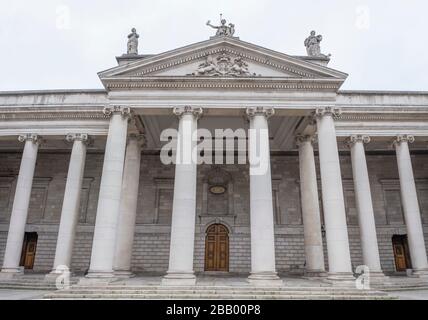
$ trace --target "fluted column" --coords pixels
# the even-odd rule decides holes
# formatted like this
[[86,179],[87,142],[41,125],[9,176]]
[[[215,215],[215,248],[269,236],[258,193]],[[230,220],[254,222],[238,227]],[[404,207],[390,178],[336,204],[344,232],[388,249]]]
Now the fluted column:
[[53,268],[52,273],[46,277],[60,275],[66,270],[64,267],[71,268],[71,260],[77,223],[78,223],[80,204],[80,200],[86,156],[86,145],[88,138],[88,134],[67,134],[66,140],[73,143],[68,172],[61,215]]
[[41,137],[35,134],[25,134],[18,137],[19,142],[25,142],[15,193],[5,251],[4,259],[2,269],[1,271],[2,277],[7,277],[21,272],[21,268],[19,267],[24,237],[30,199],[38,149]]
[[104,161],[100,186],[95,226],[90,265],[89,271],[86,278],[110,278],[114,277],[113,266],[116,238],[123,173],[125,154],[128,121],[130,114],[130,109],[126,107],[121,107],[116,106],[104,108],[104,113],[111,117],[105,150]]
[[282,283],[276,273],[275,258],[274,223],[272,196],[272,186],[270,160],[270,153],[268,123],[268,118],[274,114],[274,108],[247,108],[246,112],[250,122],[249,131],[249,149],[248,147],[250,166],[250,218],[251,240],[251,272],[248,280],[252,283],[257,285],[270,284],[274,285]]
[[129,277],[134,275],[131,272],[131,261],[135,227],[137,207],[140,175],[141,150],[141,146],[144,142],[144,135],[137,134],[129,134],[127,143],[122,188],[119,215],[115,253],[114,264],[114,269],[115,275],[122,277]]
[[418,200],[417,195],[408,143],[412,143],[414,141],[414,137],[410,135],[398,135],[394,142],[396,152],[400,184],[402,205],[406,224],[408,241],[413,270],[414,275],[424,276],[428,276],[428,266],[426,250]]
[[331,107],[318,108],[315,113],[317,126],[320,169],[322,190],[323,209],[324,215],[328,255],[329,269],[328,279],[335,281],[346,281],[353,280],[348,234],[347,227],[340,164],[336,136],[334,121],[333,117],[340,115],[340,109],[336,109]]
[[193,136],[197,128],[197,120],[202,112],[202,108],[184,107],[174,108],[174,112],[179,118],[179,124],[177,142],[175,170],[174,193],[172,214],[169,265],[167,273],[161,282],[166,285],[190,285],[195,284],[196,280],[193,268],[195,231],[196,205],[197,160],[196,135]]
[[323,247],[320,212],[318,192],[317,179],[313,146],[312,144],[314,137],[305,135],[307,136],[298,136],[296,140],[299,150],[300,187],[301,195],[302,214],[304,230],[304,234],[305,256],[306,260],[305,273],[308,276],[325,276],[325,269]]
[[373,206],[371,194],[369,178],[365,153],[364,148],[364,143],[370,143],[370,137],[366,135],[352,135],[347,142],[350,147],[355,196],[358,215],[359,227],[362,251],[364,265],[369,266],[370,278],[374,281],[376,277],[382,282],[383,274],[381,267],[378,244]]

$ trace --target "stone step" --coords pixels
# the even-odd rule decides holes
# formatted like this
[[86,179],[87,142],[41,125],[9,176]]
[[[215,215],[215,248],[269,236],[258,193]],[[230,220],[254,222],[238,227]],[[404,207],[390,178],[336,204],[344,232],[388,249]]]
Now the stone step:
[[127,286],[121,285],[95,286],[83,286],[77,285],[68,290],[61,290],[45,295],[45,299],[389,299],[393,298],[384,292],[372,290],[358,290],[354,288],[314,287],[252,287],[244,286],[240,287],[232,286],[177,286],[173,287],[159,286]]
[[152,300],[175,299],[181,300],[186,299],[201,299],[226,300],[233,299],[250,300],[257,299],[255,300],[270,299],[296,299],[300,300],[305,299],[312,300],[310,299],[319,300],[345,300],[356,299],[360,300],[373,299],[378,299],[387,300],[395,298],[387,295],[352,295],[348,294],[340,295],[327,295],[323,294],[315,295],[301,295],[285,294],[273,296],[271,295],[243,294],[230,294],[226,295],[208,294],[162,294],[164,295],[156,294],[133,294],[123,295],[101,294],[95,294],[77,295],[70,293],[57,293],[55,294],[49,294],[44,296],[44,299],[107,299],[111,300],[116,299],[148,299]]
[[348,295],[354,295],[365,296],[369,295],[374,296],[384,296],[387,294],[380,292],[330,292],[308,291],[268,291],[262,292],[240,291],[229,291],[207,290],[196,291],[190,290],[184,290],[163,292],[154,290],[122,290],[118,291],[110,290],[67,290],[69,291],[62,290],[57,294],[64,293],[71,293],[76,295],[95,294],[123,295],[144,294],[155,294],[159,295],[168,294],[180,295],[185,294],[185,295],[202,294],[214,294],[220,296],[232,294],[249,294],[265,296],[267,295],[274,296],[282,295],[287,294],[303,296],[308,295],[333,295],[337,296]]
[[31,286],[0,286],[0,291],[1,289],[18,290],[35,290],[52,291],[57,289],[54,287],[49,287],[37,286],[39,287]]
[[191,291],[198,292],[202,291],[231,292],[284,292],[324,292],[374,292],[379,290],[359,290],[355,288],[350,288],[332,287],[328,288],[308,287],[303,288],[301,287],[270,287],[266,288],[240,287],[214,287],[216,286],[208,287],[168,287],[164,286],[154,287],[156,286],[148,287],[139,287],[123,286],[119,287],[109,286],[100,286],[96,287],[73,285],[70,290],[77,291],[104,291],[108,290],[113,291],[156,291],[160,292],[181,291]]
[[30,283],[22,282],[1,282],[0,285],[0,287],[7,286],[15,285],[18,286],[23,286],[21,285],[30,286],[51,286],[55,287],[55,283],[41,282]]
[[390,286],[382,288],[379,290],[386,291],[406,291],[423,290],[428,290],[428,286],[426,285],[424,286]]
[[[0,289],[18,289],[35,290],[33,289],[40,290],[56,290],[57,288],[55,283],[45,281],[44,278],[38,280],[32,279],[18,279],[4,280],[0,281]],[[77,279],[70,280],[70,285],[75,285],[78,283]]]
[[[42,279],[6,279],[0,280],[0,284],[5,283],[31,283],[29,284],[36,283],[44,283],[48,281],[45,281],[45,278],[40,278]],[[78,283],[78,279],[73,279],[74,278],[70,279],[70,281],[71,283],[76,284]]]
[[235,286],[130,286],[117,286],[113,285],[103,286],[88,286],[76,285],[71,287],[72,289],[87,290],[107,290],[105,289],[114,290],[162,290],[166,291],[177,290],[229,290],[236,291],[243,290],[247,291],[251,290],[252,291],[291,291],[289,290],[298,291],[311,291],[315,290],[322,291],[348,291],[352,292],[357,290],[356,288],[338,287],[309,287],[305,286],[297,287],[257,287],[241,286],[243,287]]

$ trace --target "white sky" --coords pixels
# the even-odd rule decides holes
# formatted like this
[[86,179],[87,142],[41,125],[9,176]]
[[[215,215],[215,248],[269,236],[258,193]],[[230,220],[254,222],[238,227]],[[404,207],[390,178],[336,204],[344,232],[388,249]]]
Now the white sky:
[[162,52],[207,39],[214,34],[214,30],[204,25],[208,19],[217,25],[220,12],[230,22],[235,24],[237,36],[242,40],[292,55],[302,55],[306,54],[303,42],[312,29],[323,35],[322,52],[333,54],[329,66],[350,74],[342,89],[395,90],[428,90],[428,0],[295,0],[291,1],[269,0],[182,0],[178,1],[156,0],[82,0],[66,1],[46,0],[40,1],[0,0],[0,90],[45,89],[78,89],[103,88],[96,73],[116,65],[115,57],[126,51],[126,37],[132,27],[136,27],[140,37],[139,53],[153,53]]

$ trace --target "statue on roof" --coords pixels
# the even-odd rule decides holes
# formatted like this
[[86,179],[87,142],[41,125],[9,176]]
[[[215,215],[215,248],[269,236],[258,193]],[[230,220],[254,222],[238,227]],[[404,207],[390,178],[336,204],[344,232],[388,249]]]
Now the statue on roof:
[[311,31],[310,35],[309,37],[305,39],[304,44],[306,48],[308,56],[323,56],[325,55],[321,54],[320,43],[322,40],[322,36],[320,35],[316,35],[316,31]]
[[207,21],[206,25],[207,25],[215,29],[217,29],[215,37],[216,36],[228,36],[232,37],[233,36],[235,32],[235,28],[234,24],[230,23],[227,26],[226,22],[227,23],[226,19],[224,19],[222,18],[222,14],[220,14],[220,24],[219,26],[215,26],[211,24],[210,20]]
[[132,28],[131,32],[128,36],[127,49],[127,54],[133,54],[137,55],[138,53],[138,40],[139,36],[137,33],[135,28]]

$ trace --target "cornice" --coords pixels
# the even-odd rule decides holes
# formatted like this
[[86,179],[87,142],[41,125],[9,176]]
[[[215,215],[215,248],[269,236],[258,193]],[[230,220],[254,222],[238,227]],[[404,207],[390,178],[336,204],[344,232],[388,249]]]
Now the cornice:
[[341,118],[340,116],[340,121],[386,121],[384,120],[401,121],[405,120],[412,121],[428,121],[428,107],[426,111],[419,113],[414,113],[404,114],[401,112],[397,112],[391,111],[388,113],[381,113],[383,114],[375,113],[364,113],[360,114],[354,113],[342,113]]
[[318,75],[315,73],[305,71],[303,68],[293,67],[287,64],[283,63],[276,62],[271,59],[267,58],[262,58],[244,51],[240,50],[233,49],[227,46],[223,46],[210,49],[203,50],[195,52],[195,53],[172,59],[167,62],[155,64],[154,66],[147,67],[137,72],[130,74],[136,76],[143,76],[152,73],[167,69],[178,65],[185,64],[214,54],[225,53],[242,56],[241,57],[254,62],[263,64],[274,68],[280,70],[294,74],[301,77],[310,78],[314,78]]
[[342,84],[342,80],[332,79],[310,79],[290,78],[276,79],[259,77],[242,79],[230,78],[195,77],[190,76],[188,77],[171,77],[165,78],[161,77],[141,78],[114,78],[103,81],[107,89],[198,89],[231,89],[252,90],[257,89],[261,90],[265,89],[282,90],[320,90],[337,91]]
[[0,115],[0,120],[67,120],[98,119],[103,120],[109,117],[102,113],[102,109],[67,110],[66,108],[59,110],[56,108],[48,108],[44,109],[36,108],[12,108],[2,109]]

